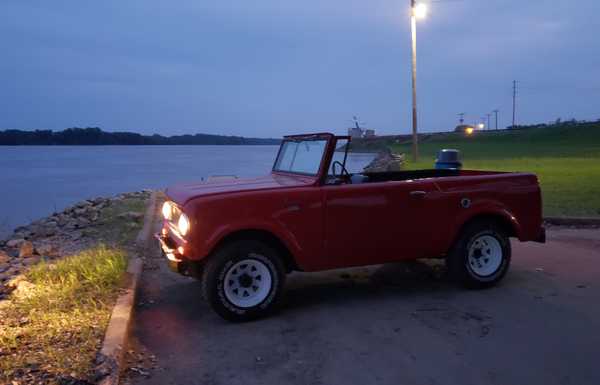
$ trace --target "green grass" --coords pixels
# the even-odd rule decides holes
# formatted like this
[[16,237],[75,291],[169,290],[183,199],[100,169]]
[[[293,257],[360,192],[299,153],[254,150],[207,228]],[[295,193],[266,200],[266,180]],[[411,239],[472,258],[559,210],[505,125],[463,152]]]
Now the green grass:
[[41,263],[32,268],[26,275],[27,281],[32,284],[25,290],[18,290],[0,310],[0,344],[4,353],[0,356],[0,380],[9,382],[13,378],[23,376],[20,372],[32,369],[51,375],[70,375],[77,378],[87,378],[90,374],[91,366],[103,336],[117,292],[119,283],[127,265],[127,257],[125,251],[100,245],[94,248],[51,264]]
[[8,301],[3,301],[0,307],[0,383],[16,381],[54,383],[59,376],[70,376],[78,379],[89,380],[93,370],[95,357],[101,345],[122,277],[127,265],[128,253],[132,250],[135,238],[143,223],[120,217],[121,213],[133,211],[144,213],[148,200],[140,197],[115,201],[108,207],[102,210],[97,224],[85,231],[87,236],[94,239],[94,246],[75,255],[60,259],[52,263],[43,262],[32,267],[24,277],[27,289],[15,291]]
[[455,148],[462,152],[464,169],[532,172],[538,175],[543,193],[544,215],[600,216],[600,123],[590,123],[574,126],[558,126],[517,130],[503,130],[477,133],[470,137],[457,133],[428,135],[421,139],[420,148],[421,158],[417,164],[410,162],[411,146],[410,142],[388,145],[393,151],[406,153],[408,169],[423,168],[432,168],[438,151],[443,148]]
[[117,201],[110,206],[102,210],[99,219],[100,225],[85,230],[85,235],[93,238],[101,242],[112,244],[128,244],[132,241],[141,228],[142,220],[138,221],[130,221],[119,218],[119,214],[127,212],[133,212],[144,213],[147,205],[147,201],[143,199],[133,198],[129,198]]

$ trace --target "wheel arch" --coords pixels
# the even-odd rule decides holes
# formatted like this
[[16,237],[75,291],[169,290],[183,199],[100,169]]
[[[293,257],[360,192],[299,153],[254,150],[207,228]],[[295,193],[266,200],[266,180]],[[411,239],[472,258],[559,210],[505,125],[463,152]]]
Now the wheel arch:
[[281,239],[271,232],[261,229],[242,229],[231,232],[220,239],[213,248],[211,254],[225,245],[236,241],[245,240],[255,240],[263,242],[276,250],[281,257],[287,272],[290,272],[294,270],[300,270],[293,254]]
[[520,228],[515,218],[507,213],[493,212],[482,212],[471,217],[464,221],[454,238],[454,243],[461,235],[466,228],[474,223],[480,222],[483,223],[494,223],[504,230],[508,237],[519,237],[520,232]]

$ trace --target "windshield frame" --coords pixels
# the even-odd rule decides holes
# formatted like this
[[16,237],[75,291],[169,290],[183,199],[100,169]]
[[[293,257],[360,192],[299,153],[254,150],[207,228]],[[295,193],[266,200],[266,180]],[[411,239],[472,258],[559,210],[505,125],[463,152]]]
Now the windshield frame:
[[[317,183],[324,184],[326,180],[329,168],[332,161],[335,148],[339,140],[347,140],[348,145],[344,159],[345,162],[352,137],[348,136],[337,136],[331,133],[327,133],[323,133],[296,135],[289,135],[284,137],[280,146],[272,168],[272,172],[279,174],[301,176],[315,178]],[[279,170],[275,168],[281,154],[285,141],[317,140],[323,140],[323,139],[327,140],[326,146],[321,158],[321,162],[317,174],[286,171]]]
[[[303,135],[285,136],[281,143],[272,168],[272,172],[287,174],[317,177],[321,174],[326,155],[329,151],[329,148],[331,144],[332,134],[316,134],[314,135]],[[276,168],[282,154],[282,151],[287,142],[304,142],[306,141],[325,141],[325,145],[322,152],[319,162],[319,166],[315,173],[310,173],[286,170],[281,170]]]

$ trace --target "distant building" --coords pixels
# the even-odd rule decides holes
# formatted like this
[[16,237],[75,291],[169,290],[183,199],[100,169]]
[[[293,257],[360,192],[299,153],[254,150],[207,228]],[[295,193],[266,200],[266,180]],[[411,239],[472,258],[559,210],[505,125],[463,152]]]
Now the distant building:
[[363,134],[364,131],[360,128],[358,127],[354,127],[352,128],[348,128],[348,136],[349,136],[354,139],[358,138],[362,138]]
[[349,136],[354,139],[367,138],[371,138],[375,137],[375,130],[373,129],[364,129],[357,127],[351,127],[353,128],[348,128],[348,136]]

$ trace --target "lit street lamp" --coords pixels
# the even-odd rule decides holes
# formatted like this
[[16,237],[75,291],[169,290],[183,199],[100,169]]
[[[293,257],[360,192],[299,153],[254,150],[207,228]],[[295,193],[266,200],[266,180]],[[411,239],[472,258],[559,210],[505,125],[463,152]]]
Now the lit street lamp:
[[416,4],[416,0],[411,0],[411,25],[412,47],[412,145],[413,161],[418,162],[418,146],[417,123],[417,105],[416,82],[416,20],[417,18],[421,19],[425,17],[427,13],[427,6],[422,3]]

